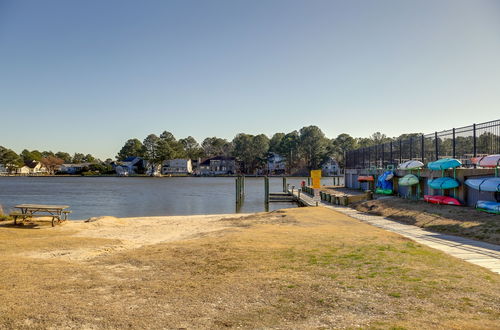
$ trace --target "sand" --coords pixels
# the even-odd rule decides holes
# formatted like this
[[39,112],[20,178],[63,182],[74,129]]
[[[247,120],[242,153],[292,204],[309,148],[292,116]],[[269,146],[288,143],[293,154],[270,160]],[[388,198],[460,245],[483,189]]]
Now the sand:
[[64,234],[69,234],[73,237],[108,239],[110,244],[100,247],[89,247],[53,250],[49,251],[32,251],[21,253],[22,256],[41,258],[56,258],[68,260],[88,260],[103,255],[113,253],[118,251],[139,248],[143,246],[176,241],[199,238],[209,234],[234,228],[230,220],[236,221],[252,214],[216,214],[213,215],[171,216],[149,217],[117,218],[108,216],[93,218],[83,221],[68,221],[55,228],[44,228],[44,230],[54,230]]

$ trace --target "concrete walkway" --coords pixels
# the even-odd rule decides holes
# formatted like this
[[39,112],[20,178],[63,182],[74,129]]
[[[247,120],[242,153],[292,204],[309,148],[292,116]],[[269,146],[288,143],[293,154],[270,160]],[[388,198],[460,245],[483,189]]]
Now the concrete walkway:
[[[319,201],[319,205],[342,213],[354,218],[386,230],[394,232],[411,239],[419,243],[444,252],[455,257],[488,269],[500,275],[500,246],[456,236],[437,233],[427,231],[416,226],[404,224],[391,220],[381,216],[372,215],[358,211],[348,207],[335,205]],[[301,194],[301,198],[311,205],[315,203],[311,197],[305,194]]]

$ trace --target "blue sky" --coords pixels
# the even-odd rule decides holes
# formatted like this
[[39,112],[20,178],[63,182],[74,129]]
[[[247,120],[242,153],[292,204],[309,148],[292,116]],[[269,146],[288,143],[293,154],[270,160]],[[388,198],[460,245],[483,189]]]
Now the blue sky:
[[170,130],[178,139],[191,135],[200,141],[209,135],[232,139],[238,132],[261,133],[288,132],[309,125],[319,125],[329,138],[345,132],[355,136],[367,136],[376,131],[392,136],[407,132],[431,132],[500,118],[500,1],[464,0],[378,1],[262,0],[192,1],[58,0],[0,0],[0,144],[20,152],[23,148],[45,150],[92,153],[103,159],[114,156],[128,138],[143,138],[149,134]]

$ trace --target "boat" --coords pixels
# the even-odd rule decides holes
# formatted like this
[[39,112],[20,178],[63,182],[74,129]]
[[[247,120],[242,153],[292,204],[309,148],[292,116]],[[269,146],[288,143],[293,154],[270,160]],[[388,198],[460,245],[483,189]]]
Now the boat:
[[451,189],[456,188],[460,186],[460,184],[456,179],[449,177],[439,177],[441,178],[431,179],[428,180],[428,184],[431,188],[436,189]]
[[411,186],[419,183],[419,178],[416,176],[412,174],[408,174],[403,177],[399,179],[398,184],[402,186]]
[[500,204],[499,202],[489,201],[478,200],[476,203],[476,208],[479,210],[490,213],[496,214],[500,214]]
[[456,199],[452,197],[446,196],[425,195],[424,195],[424,200],[429,203],[444,205],[454,205],[461,206],[462,204]]
[[469,187],[480,191],[493,192],[500,192],[500,177],[489,177],[487,178],[471,179],[467,179],[464,183]]
[[445,159],[440,159],[436,161],[428,163],[427,167],[432,170],[444,170],[458,167],[462,165],[460,161],[456,159],[450,158],[443,158]]
[[478,166],[491,168],[500,167],[500,154],[495,154],[497,155],[492,155],[481,157],[476,157],[471,159],[472,163]]
[[372,176],[358,176],[358,179],[356,179],[360,182],[372,182],[374,181],[374,177]]
[[398,165],[398,169],[401,170],[410,170],[419,169],[423,167],[424,165],[421,161],[415,160],[410,160],[408,161],[407,161]]

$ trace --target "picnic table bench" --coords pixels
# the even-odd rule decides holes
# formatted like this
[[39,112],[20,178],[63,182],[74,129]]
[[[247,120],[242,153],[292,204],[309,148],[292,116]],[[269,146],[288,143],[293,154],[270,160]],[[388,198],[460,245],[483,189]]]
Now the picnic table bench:
[[69,206],[63,205],[52,205],[30,204],[21,204],[13,207],[20,210],[13,212],[9,214],[14,218],[14,224],[17,224],[17,219],[20,218],[24,221],[22,222],[31,221],[35,218],[49,217],[53,218],[51,223],[54,228],[56,223],[60,223],[67,220],[69,215],[72,212],[68,210]]

